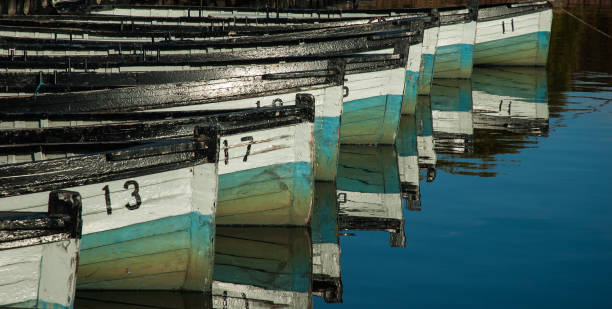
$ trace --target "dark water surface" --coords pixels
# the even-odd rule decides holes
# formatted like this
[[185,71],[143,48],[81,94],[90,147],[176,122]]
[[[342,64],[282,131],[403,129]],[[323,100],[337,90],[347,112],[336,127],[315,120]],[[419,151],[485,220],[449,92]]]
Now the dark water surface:
[[[474,128],[472,154],[437,153],[437,178],[431,183],[421,180],[421,212],[404,210],[405,248],[391,248],[388,232],[352,231],[341,238],[342,305],[324,303],[322,298],[314,297],[314,307],[339,306],[354,308],[427,308],[448,307],[473,308],[612,308],[612,161],[612,51],[612,41],[560,11],[555,11],[548,68],[546,74],[549,120],[548,132],[511,132],[507,130]],[[612,9],[567,9],[608,33],[612,32]],[[479,87],[473,78],[472,91]]]

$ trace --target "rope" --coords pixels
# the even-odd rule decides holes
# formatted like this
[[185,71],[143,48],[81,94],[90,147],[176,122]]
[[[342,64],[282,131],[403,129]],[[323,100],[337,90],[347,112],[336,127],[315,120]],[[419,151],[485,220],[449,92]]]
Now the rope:
[[580,18],[574,15],[568,11],[563,8],[560,9],[565,12],[565,13],[579,21],[585,25],[589,27],[603,35],[610,39],[612,39],[612,36],[600,30],[594,26],[591,25]]

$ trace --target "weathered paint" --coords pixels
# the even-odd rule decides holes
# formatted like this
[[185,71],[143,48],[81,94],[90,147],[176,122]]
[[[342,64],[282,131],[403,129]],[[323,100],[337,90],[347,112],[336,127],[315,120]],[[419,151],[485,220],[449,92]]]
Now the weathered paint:
[[547,62],[548,53],[550,41],[550,33],[552,22],[552,9],[548,9],[543,11],[503,18],[494,19],[483,21],[478,21],[476,40],[474,50],[474,65],[515,65],[538,66],[545,66]]
[[339,139],[340,117],[315,117],[314,129],[315,143],[315,171],[314,169],[315,180],[328,181],[335,181],[336,177],[339,143]]
[[422,43],[411,45],[409,47],[408,58],[406,64],[406,69],[401,114],[415,114],[416,98],[418,95],[418,86],[420,70],[422,66],[421,62],[424,48]]
[[81,289],[140,290],[176,290],[209,291],[212,283],[214,248],[214,216],[192,212],[187,214],[150,221],[112,230],[89,234],[83,237],[85,246],[81,247],[77,288]]
[[80,239],[69,239],[62,241],[47,243],[0,251],[0,299],[0,306],[23,308],[72,308],[74,299],[75,279]]
[[418,88],[418,95],[429,95],[430,91],[431,83],[433,79],[434,60],[438,42],[438,36],[440,28],[439,26],[424,29],[423,45],[421,61],[419,73]]
[[[194,213],[204,216],[195,221],[213,231],[209,235],[214,235],[214,217],[217,194],[217,163],[204,163],[190,167],[116,180],[68,188],[81,194],[83,206],[83,232],[82,251],[106,244],[112,248],[124,246],[121,242],[129,242],[155,234],[161,228],[156,224],[159,220]],[[205,267],[212,264],[213,237],[195,239],[198,243],[197,249],[191,251],[189,263],[185,263],[188,275],[182,274],[183,285],[174,288],[202,292],[211,290],[212,272],[193,273],[192,267]],[[23,195],[11,196],[0,199],[0,210],[41,211],[45,206],[48,199],[48,191]],[[138,280],[118,280],[87,286],[91,288],[113,289],[115,283],[122,288],[136,290],[153,288],[146,283]],[[192,238],[198,236],[199,226],[187,226],[183,225],[182,229],[193,228]],[[135,209],[129,209],[126,205],[135,205],[139,199],[140,205]],[[116,261],[107,261],[108,267],[112,267]],[[87,275],[86,267],[78,275]],[[137,192],[134,183],[139,183]],[[165,271],[157,269],[161,274]],[[108,196],[106,193],[105,186],[108,190]],[[136,199],[135,192],[139,195]]]
[[314,176],[313,161],[313,123],[301,123],[295,125],[252,132],[223,136],[219,161],[219,186],[217,216],[217,225],[307,225],[310,220],[313,197]]
[[300,226],[307,225],[310,219],[312,202],[313,183],[312,164],[308,162],[294,162],[290,163],[272,164],[266,166],[219,175],[219,197],[217,213],[217,224],[224,225],[295,225]]
[[257,307],[263,304],[284,306],[291,308],[306,308],[312,306],[311,283],[312,248],[308,230],[304,228],[254,227],[219,227],[217,231],[217,239],[215,251],[215,268],[213,288],[213,307],[218,308],[245,308],[248,301],[250,307]]
[[431,84],[433,80],[434,74],[434,65],[435,53],[431,54],[423,53],[421,62],[422,64],[422,68],[420,72],[418,83],[418,95],[429,95],[431,88]]
[[404,89],[406,72],[406,68],[396,68],[394,69],[377,71],[373,72],[353,74],[347,74],[345,84],[349,91],[348,96],[344,98],[340,131],[340,144],[393,144],[397,133],[397,128],[401,111]]
[[550,31],[542,31],[528,34],[479,43],[477,43],[474,51],[475,65],[532,65],[542,66],[546,65],[550,41]]
[[476,33],[476,21],[471,22],[440,26],[437,49],[435,53],[434,74],[434,78],[470,78],[472,72],[473,62],[474,45]]

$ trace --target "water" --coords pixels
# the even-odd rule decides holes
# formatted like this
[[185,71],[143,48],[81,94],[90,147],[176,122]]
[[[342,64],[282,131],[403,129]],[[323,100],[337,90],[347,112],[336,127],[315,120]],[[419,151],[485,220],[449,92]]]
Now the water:
[[[344,307],[357,308],[390,307],[434,308],[442,307],[477,308],[522,308],[529,307],[552,308],[610,308],[612,304],[610,293],[612,286],[612,199],[609,194],[612,144],[612,67],[609,61],[611,41],[564,14],[557,12],[554,17],[548,68],[545,73],[549,119],[547,132],[512,133],[506,130],[473,129],[473,153],[461,154],[437,153],[437,175],[433,182],[420,181],[421,212],[404,211],[406,248],[391,248],[387,232],[359,231],[340,239]],[[610,34],[612,9],[569,9]],[[325,307],[323,300],[315,296],[315,307]],[[472,92],[476,90],[477,75],[472,81]]]
[[[133,307],[193,308],[235,306],[242,308],[269,305],[270,300],[296,307],[392,308],[397,307],[428,308],[519,308],[528,307],[561,308],[612,308],[612,217],[609,173],[612,167],[608,156],[612,148],[612,64],[609,60],[612,41],[559,11],[554,18],[548,69],[477,68],[471,81],[436,81],[430,98],[420,99],[416,117],[402,117],[402,142],[395,147],[341,147],[337,187],[322,183],[316,186],[317,201],[311,228],[219,228],[217,232],[213,297],[190,293],[77,292],[76,308],[128,308]],[[610,34],[611,9],[569,9],[573,13]],[[334,207],[337,196],[340,201],[339,213]]]

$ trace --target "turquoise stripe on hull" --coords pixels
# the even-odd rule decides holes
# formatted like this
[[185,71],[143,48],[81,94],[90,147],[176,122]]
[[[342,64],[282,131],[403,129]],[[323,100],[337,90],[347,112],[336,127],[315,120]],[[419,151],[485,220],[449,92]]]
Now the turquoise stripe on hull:
[[339,139],[340,117],[316,117],[314,125],[315,147],[315,171],[314,169],[315,180],[320,181],[335,181],[336,177],[338,155]]
[[422,56],[420,73],[418,87],[418,95],[430,95],[431,85],[434,74],[434,58],[435,60],[434,54],[423,54]]
[[399,171],[397,161],[397,156],[393,146],[370,147],[366,146],[350,146],[341,148],[339,159],[339,164],[337,186],[337,190],[367,193],[400,193],[400,188]]
[[433,82],[431,94],[431,109],[441,111],[469,112],[472,111],[472,85],[470,80],[437,80]]
[[401,117],[396,144],[396,150],[399,156],[403,157],[416,156],[418,155],[417,143],[416,130],[416,121],[415,116],[411,115],[405,115]]
[[489,65],[520,65],[545,66],[547,62],[548,53],[550,42],[550,31],[541,31],[514,37],[507,38],[476,44],[474,51],[474,64]]
[[29,301],[13,304],[3,305],[2,309],[3,308],[26,308],[49,309],[72,309],[74,304],[70,304],[70,306],[66,306],[55,303],[51,303],[42,301],[40,300],[37,302],[34,300],[30,301]]
[[401,112],[403,95],[383,95],[379,96],[350,101],[343,104],[343,109],[342,118],[340,126],[340,144],[367,144],[371,145],[384,144],[394,144]]
[[311,223],[312,244],[328,243],[337,244],[339,240],[338,237],[337,223],[338,217],[338,207],[335,183],[315,183],[315,202],[313,210],[313,215]]
[[474,50],[474,45],[470,44],[457,44],[439,47],[438,47],[435,54],[434,71],[434,78],[470,78],[472,73]]
[[[308,293],[311,287],[312,265],[312,248],[308,228],[254,227],[219,227],[217,234],[217,246],[215,250],[215,267],[214,280],[222,282],[258,287],[273,291],[288,291]],[[257,299],[257,294],[249,293],[247,289],[246,296],[250,298]]]
[[402,104],[402,108],[401,113],[405,115],[410,115],[410,114],[414,115],[418,93],[419,72],[415,72],[407,70],[405,77],[405,85]]
[[310,220],[313,196],[314,179],[313,166],[308,162],[292,162],[266,166],[227,174],[219,175],[218,204],[216,216],[216,222],[220,225],[266,225],[303,226],[308,224]]
[[132,225],[117,229],[83,235],[81,244],[77,282],[77,289],[144,290],[178,290],[211,292],[214,252],[215,217],[192,212],[188,214],[160,219]]

